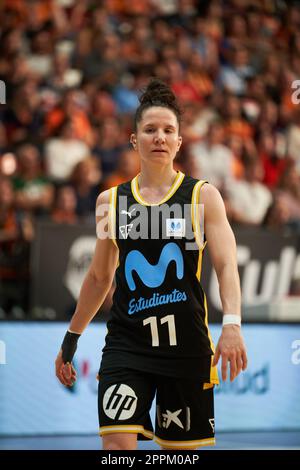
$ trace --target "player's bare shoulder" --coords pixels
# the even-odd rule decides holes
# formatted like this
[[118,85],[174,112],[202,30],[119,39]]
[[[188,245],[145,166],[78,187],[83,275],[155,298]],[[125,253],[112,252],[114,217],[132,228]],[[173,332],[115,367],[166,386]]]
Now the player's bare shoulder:
[[222,197],[219,191],[216,187],[211,184],[204,184],[201,189],[200,198],[200,202],[204,205],[205,217],[206,222],[214,220],[217,218],[221,218],[222,219],[226,218],[226,214],[224,202]]
[[96,205],[97,208],[100,205],[105,204],[109,204],[110,200],[110,189],[108,189],[100,193],[99,194],[97,198]]
[[109,215],[110,207],[110,200],[111,196],[110,189],[109,189],[100,193],[97,198],[96,205],[96,219],[98,223],[100,221],[99,220],[104,218],[108,219]]
[[98,240],[107,240],[111,242],[117,248],[115,240],[115,212],[116,208],[114,203],[112,199],[112,188],[104,191],[99,194],[97,199],[96,206],[96,231]]
[[213,185],[209,183],[205,183],[201,188],[201,195],[200,197],[203,203],[208,205],[218,201],[218,200],[222,200],[222,198],[218,189]]

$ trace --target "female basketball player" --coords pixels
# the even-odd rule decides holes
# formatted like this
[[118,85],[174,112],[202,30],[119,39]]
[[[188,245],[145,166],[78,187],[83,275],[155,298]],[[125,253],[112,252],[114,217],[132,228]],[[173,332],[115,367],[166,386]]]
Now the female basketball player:
[[[226,380],[228,362],[232,381],[247,365],[246,351],[240,329],[240,289],[236,258],[236,246],[234,236],[227,220],[223,202],[217,189],[205,181],[199,181],[174,170],[173,163],[182,142],[180,134],[180,110],[173,92],[161,81],[153,79],[142,96],[135,117],[135,131],[129,140],[140,155],[141,171],[134,179],[100,194],[97,203],[97,243],[93,259],[83,284],[76,310],[56,361],[56,375],[63,385],[70,386],[76,379],[76,371],[71,363],[77,346],[77,340],[102,304],[116,275],[116,287],[99,374],[99,392],[98,396],[100,431],[104,449],[114,450],[137,449],[137,437],[154,439],[164,449],[192,449],[214,444],[213,388],[218,382],[216,366],[221,356],[222,379]],[[223,328],[215,353],[208,327],[206,299],[200,283],[202,253],[206,243],[217,274],[223,310]],[[154,430],[148,413],[156,393],[156,421]],[[109,237],[104,231],[105,209],[109,205]]]

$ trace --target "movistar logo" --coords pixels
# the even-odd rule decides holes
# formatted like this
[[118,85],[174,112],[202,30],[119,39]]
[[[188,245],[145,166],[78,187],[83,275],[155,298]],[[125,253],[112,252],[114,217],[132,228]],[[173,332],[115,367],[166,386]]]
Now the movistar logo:
[[176,265],[176,274],[178,279],[182,279],[184,272],[184,266],[182,253],[179,247],[176,243],[170,242],[164,246],[157,264],[155,265],[150,264],[141,252],[137,250],[133,250],[128,253],[125,263],[125,274],[126,280],[131,291],[136,290],[136,285],[133,276],[133,272],[135,271],[146,286],[152,288],[158,288],[164,281],[169,264],[174,261]]

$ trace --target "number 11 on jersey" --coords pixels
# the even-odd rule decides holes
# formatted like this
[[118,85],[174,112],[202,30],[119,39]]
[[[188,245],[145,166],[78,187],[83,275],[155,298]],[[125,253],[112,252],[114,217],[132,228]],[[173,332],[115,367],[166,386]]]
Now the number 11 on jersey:
[[[177,344],[175,321],[174,315],[168,315],[160,319],[160,324],[162,325],[165,323],[169,324],[168,325],[169,337],[170,346],[176,346]],[[157,317],[153,316],[148,318],[143,321],[143,325],[150,325],[152,340],[152,346],[154,347],[158,347],[159,345],[159,341],[158,326]]]

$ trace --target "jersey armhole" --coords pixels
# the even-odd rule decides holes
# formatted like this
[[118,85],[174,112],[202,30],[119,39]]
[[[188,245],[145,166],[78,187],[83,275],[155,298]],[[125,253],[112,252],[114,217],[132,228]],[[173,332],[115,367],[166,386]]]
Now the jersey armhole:
[[199,180],[194,186],[192,194],[191,207],[192,225],[195,238],[197,244],[200,250],[204,249],[206,243],[206,239],[204,231],[204,205],[200,201],[200,190],[204,184],[208,183],[208,180]]
[[118,187],[116,186],[109,189],[109,205],[108,224],[109,236],[117,248],[118,248],[117,242],[116,239],[116,211],[117,191]]

